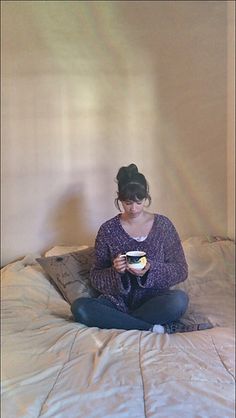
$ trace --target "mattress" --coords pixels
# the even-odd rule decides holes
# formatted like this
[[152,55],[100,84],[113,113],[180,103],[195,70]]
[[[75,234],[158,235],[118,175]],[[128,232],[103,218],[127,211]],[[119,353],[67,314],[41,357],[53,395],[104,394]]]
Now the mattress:
[[2,268],[2,418],[34,418],[38,417],[77,418],[141,418],[182,417],[233,418],[235,414],[234,328],[234,275],[235,247],[233,242],[225,239],[207,239],[200,237],[194,237],[182,242],[189,267],[189,277],[184,283],[177,286],[188,292],[190,300],[189,308],[185,316],[186,321],[210,320],[215,325],[212,329],[187,333],[158,335],[147,331],[125,330],[89,328],[73,321],[69,304],[52,284],[36,260],[37,255],[27,255],[23,259],[10,264]]

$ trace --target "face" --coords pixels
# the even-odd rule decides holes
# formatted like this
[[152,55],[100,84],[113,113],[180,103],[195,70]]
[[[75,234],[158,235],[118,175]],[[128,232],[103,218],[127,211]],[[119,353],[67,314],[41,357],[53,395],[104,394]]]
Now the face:
[[145,202],[145,199],[144,199],[140,201],[121,201],[125,214],[126,214],[130,217],[136,217],[140,215],[143,211]]

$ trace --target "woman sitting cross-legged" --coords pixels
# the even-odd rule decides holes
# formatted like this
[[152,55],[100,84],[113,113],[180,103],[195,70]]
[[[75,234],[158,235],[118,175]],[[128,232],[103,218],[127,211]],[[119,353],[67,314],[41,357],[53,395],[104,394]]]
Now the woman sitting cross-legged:
[[[156,333],[166,333],[183,332],[201,329],[212,328],[211,323],[187,325],[180,321],[188,306],[188,296],[184,291],[170,289],[175,285],[186,280],[188,273],[188,268],[179,236],[172,222],[165,216],[146,211],[146,202],[150,205],[151,200],[148,184],[144,175],[140,173],[134,164],[120,168],[117,175],[118,188],[117,207],[120,212],[119,201],[124,209],[116,216],[101,225],[96,238],[95,246],[96,258],[90,276],[92,286],[100,292],[99,298],[80,298],[74,301],[71,308],[75,321],[82,323],[89,327],[110,328],[129,330],[149,330]],[[142,251],[146,253],[147,263],[142,270],[130,267],[125,257],[121,256],[129,251]]]

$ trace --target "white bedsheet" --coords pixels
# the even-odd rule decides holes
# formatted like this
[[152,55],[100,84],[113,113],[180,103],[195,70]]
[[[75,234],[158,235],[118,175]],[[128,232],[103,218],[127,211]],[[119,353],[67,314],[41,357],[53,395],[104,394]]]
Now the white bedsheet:
[[167,418],[184,417],[230,418],[235,416],[234,399],[234,289],[233,285],[234,273],[234,244],[229,241],[205,243],[200,240],[188,240],[183,244],[189,265],[189,279],[181,286],[189,292],[190,302],[189,314],[208,317],[216,326],[212,330],[172,335],[158,335],[145,331],[104,330],[96,328],[89,328],[73,322],[69,306],[57,292],[45,276],[40,266],[30,256],[7,266],[2,270],[2,418],[33,418],[37,417],[78,418]]

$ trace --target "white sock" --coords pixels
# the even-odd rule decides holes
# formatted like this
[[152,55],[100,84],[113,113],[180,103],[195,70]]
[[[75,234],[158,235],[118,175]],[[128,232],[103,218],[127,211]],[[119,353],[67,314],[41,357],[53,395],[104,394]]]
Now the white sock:
[[154,325],[152,329],[152,332],[155,333],[160,334],[164,334],[165,332],[165,328],[161,325],[156,324],[158,325]]

